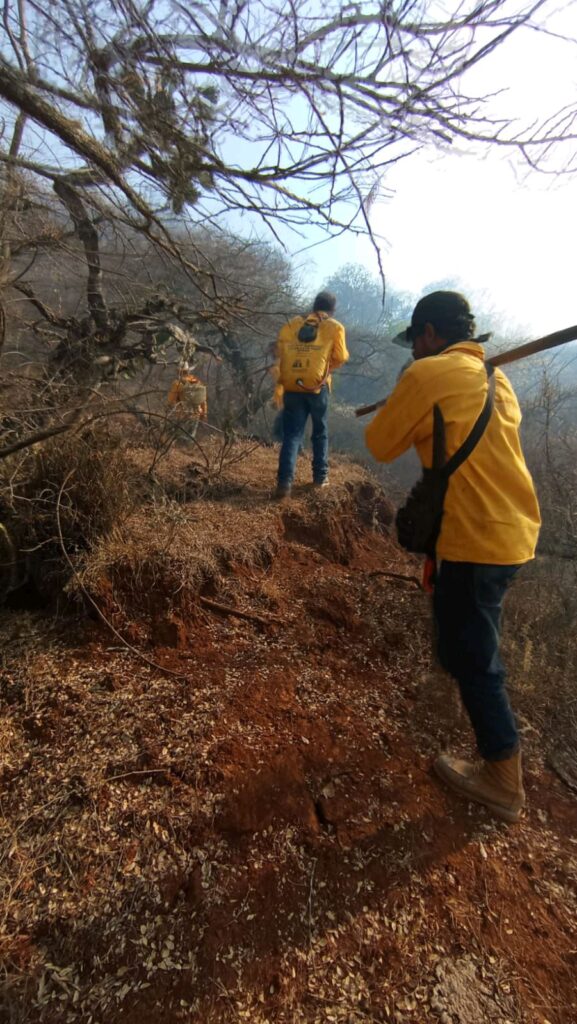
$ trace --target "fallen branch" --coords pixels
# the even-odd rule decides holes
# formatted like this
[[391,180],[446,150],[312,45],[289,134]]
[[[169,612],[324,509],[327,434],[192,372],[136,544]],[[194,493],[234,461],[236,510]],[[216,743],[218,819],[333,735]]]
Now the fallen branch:
[[380,570],[370,571],[368,575],[371,577],[378,576],[382,576],[406,582],[414,583],[419,587],[421,587],[421,580],[415,575],[410,575],[398,573],[390,571]]
[[[25,448],[30,447],[37,443],[48,439],[71,429],[74,423],[71,421],[61,425],[43,430],[31,435],[24,439],[4,447],[0,449],[0,460]],[[76,413],[75,419],[78,417]]]
[[103,781],[106,782],[116,781],[133,776],[160,774],[167,774],[170,770],[170,768],[164,768],[160,769],[153,769],[133,770],[123,773],[111,776],[104,777]]
[[550,755],[548,759],[548,764],[566,786],[575,794],[577,794],[577,783],[575,779],[555,755]]
[[206,597],[200,596],[199,599],[202,604],[214,610],[228,615],[232,615],[250,621],[254,621],[263,625],[267,625],[275,623],[282,624],[284,620],[274,616],[264,617],[255,613],[242,611],[236,608],[222,604]]
[[[0,448],[0,460],[21,450],[75,428],[79,431],[87,428],[99,420],[119,415],[133,415],[143,411],[134,406],[123,406],[119,409],[106,410],[94,414],[86,419],[80,419],[82,413],[86,411],[90,400],[99,395],[95,391],[85,404],[74,408],[68,413],[68,417],[65,422],[36,432],[10,445]],[[146,413],[149,417],[155,415],[159,418],[168,419],[167,415],[161,416],[160,414]],[[155,394],[154,390],[143,394]]]

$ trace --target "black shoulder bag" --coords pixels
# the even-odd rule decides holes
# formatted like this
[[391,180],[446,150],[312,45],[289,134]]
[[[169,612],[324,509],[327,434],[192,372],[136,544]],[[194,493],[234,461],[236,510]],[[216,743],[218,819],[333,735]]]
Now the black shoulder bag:
[[434,557],[442,520],[444,501],[450,477],[471,454],[481,438],[488,424],[492,412],[495,387],[494,367],[488,362],[486,368],[489,383],[487,395],[483,408],[472,429],[460,448],[446,462],[445,435],[445,425],[441,410],[436,403],[433,408],[433,456],[431,469],[423,468],[422,475],[411,491],[403,507],[398,510],[396,517],[396,526],[398,541],[408,551]]

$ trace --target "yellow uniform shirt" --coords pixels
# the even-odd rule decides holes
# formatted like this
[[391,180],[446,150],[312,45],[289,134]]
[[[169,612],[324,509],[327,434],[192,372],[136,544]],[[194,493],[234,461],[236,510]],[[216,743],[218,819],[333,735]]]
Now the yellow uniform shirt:
[[[324,313],[318,313],[319,320],[317,340],[313,346],[302,345],[303,354],[321,348],[326,354],[319,369],[319,377],[331,387],[330,373],[344,364],[349,358],[345,337],[345,329],[340,322]],[[287,356],[289,346],[293,347],[299,330],[308,317],[297,316],[284,325],[279,333],[276,345],[276,354],[278,361],[278,375],[277,386],[287,391],[303,392],[307,390],[296,385],[295,378],[299,376],[299,370],[291,372],[293,360]],[[313,390],[319,391],[320,387]]]
[[[486,430],[471,455],[450,478],[436,557],[452,561],[510,565],[523,563],[534,556],[540,523],[539,508],[532,480],[524,460],[519,437],[521,414],[516,396],[506,376],[496,368],[494,408]],[[367,427],[365,437],[368,448],[378,461],[391,462],[414,444],[424,467],[431,467],[432,460],[433,404],[438,403],[445,419],[447,456],[451,456],[464,442],[483,407],[488,387],[482,346],[473,341],[454,344],[440,354],[415,361],[403,374],[387,402]]]

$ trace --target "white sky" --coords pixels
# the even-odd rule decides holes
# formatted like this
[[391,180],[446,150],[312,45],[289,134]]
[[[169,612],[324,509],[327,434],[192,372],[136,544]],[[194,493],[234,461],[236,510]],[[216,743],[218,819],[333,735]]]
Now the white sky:
[[[563,185],[533,175],[523,186],[517,183],[511,166],[496,156],[480,158],[429,153],[420,155],[398,171],[394,180],[395,196],[387,205],[382,204],[372,219],[374,229],[387,238],[389,245],[381,251],[386,277],[393,287],[419,292],[433,281],[454,277],[487,297],[487,305],[502,310],[536,336],[577,322],[577,176]],[[375,270],[374,257],[366,241],[349,244],[344,259],[363,263]]]
[[[515,323],[526,327],[528,335],[536,336],[577,323],[577,165],[572,175],[558,178],[527,172],[502,149],[476,155],[463,152],[426,150],[397,165],[382,184],[395,195],[374,205],[371,215],[372,229],[387,240],[380,248],[386,277],[390,286],[418,293],[432,281],[458,277],[465,287],[486,293],[486,307],[500,309]],[[577,44],[529,31],[510,41],[475,70],[477,92],[507,90],[493,101],[495,111],[515,115],[525,124],[569,104],[577,107]],[[345,262],[359,262],[376,272],[376,262],[369,243],[348,237],[313,250],[319,280]],[[546,27],[577,38],[577,4],[574,0],[555,18],[550,18]],[[570,147],[573,155],[577,152],[577,141]],[[571,157],[568,149],[558,160]]]

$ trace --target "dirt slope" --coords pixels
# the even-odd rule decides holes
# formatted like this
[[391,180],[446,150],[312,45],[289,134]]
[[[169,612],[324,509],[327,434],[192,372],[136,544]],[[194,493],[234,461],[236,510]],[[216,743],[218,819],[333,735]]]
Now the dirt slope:
[[[260,450],[226,472],[219,488],[202,501],[175,502],[137,516],[97,550],[82,571],[84,584],[115,627],[164,672],[140,660],[103,626],[83,616],[6,612],[0,624],[3,653],[0,693],[3,912],[0,935],[3,969],[2,1019],[17,1024],[160,1024],[224,1022],[402,1022],[406,1024],[577,1024],[576,801],[541,764],[538,735],[527,728],[529,813],[521,826],[508,828],[444,791],[429,772],[432,754],[446,742],[466,748],[470,738],[447,680],[431,674],[429,601],[411,578],[417,570],[387,535],[392,510],[363,470],[344,461],[334,470],[332,489],[317,494],[300,487],[289,506],[270,505],[268,487],[274,475],[274,452]],[[215,608],[215,602],[248,614],[244,619]]]

